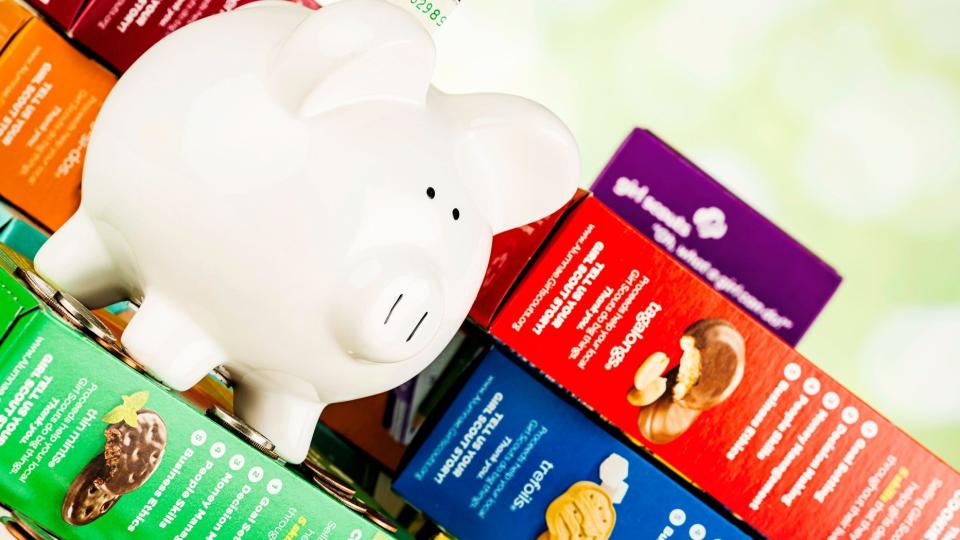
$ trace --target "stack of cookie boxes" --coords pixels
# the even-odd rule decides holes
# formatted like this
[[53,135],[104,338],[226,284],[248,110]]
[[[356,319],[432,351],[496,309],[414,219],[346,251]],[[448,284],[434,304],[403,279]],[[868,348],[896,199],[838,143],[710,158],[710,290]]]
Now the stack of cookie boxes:
[[503,351],[494,348],[478,364],[443,415],[415,451],[394,486],[397,492],[463,540],[505,538],[548,540],[562,538],[664,538],[675,535],[681,538],[749,538],[752,533],[727,513],[686,488],[679,477],[631,449],[630,443],[607,431],[574,404],[522,368]]
[[[111,71],[122,72],[155,42],[174,30],[197,19],[239,6],[249,0],[162,0],[149,2],[129,0],[31,0],[31,5],[47,19],[42,19],[14,0],[0,0],[0,116],[0,197],[20,209],[47,230],[55,230],[75,211],[79,203],[82,163],[93,122],[116,77]],[[78,50],[74,45],[95,53],[107,68],[100,65]],[[48,25],[48,21],[65,32],[75,43],[69,42]]]
[[386,539],[395,537],[396,529],[374,509],[354,498],[350,488],[331,475],[311,467],[289,468],[269,455],[269,443],[239,436],[232,429],[233,417],[215,408],[210,418],[136,369],[136,364],[126,356],[108,328],[74,300],[49,286],[33,273],[29,262],[5,248],[0,255],[0,323],[3,327],[0,358],[0,500],[54,534],[66,538],[138,538],[159,536],[174,538],[312,538]]
[[0,195],[49,229],[56,229],[72,214],[79,202],[81,162],[88,140],[91,126],[102,103],[116,79],[113,75],[74,49],[71,45],[31,12],[13,0],[0,0],[0,131]]
[[[243,4],[244,0],[197,1],[165,0],[149,2],[128,0],[31,0],[32,6],[45,16],[44,21],[15,0],[0,0],[0,120],[0,196],[27,214],[45,229],[55,230],[75,211],[79,203],[82,163],[93,122],[116,77],[111,71],[123,71],[156,41],[179,27],[198,19]],[[48,25],[47,21],[59,27],[81,47],[94,52],[107,68],[90,59]]]
[[[960,533],[960,475],[792,349],[840,282],[835,272],[649,132],[633,132],[594,186],[595,195],[582,194],[562,214],[529,227],[525,237],[510,240],[511,251],[495,251],[487,282],[472,317],[543,379],[535,384],[554,385],[585,407],[575,413],[524,379],[522,372],[499,357],[484,361],[431,433],[422,436],[397,484],[399,492],[462,538],[485,538],[493,522],[518,528],[517,538],[552,540],[570,532],[601,538],[639,538],[654,529],[626,514],[629,508],[664,526],[661,503],[673,501],[680,487],[626,493],[654,512],[613,504],[617,525],[610,529],[579,513],[589,503],[566,491],[584,480],[602,488],[612,502],[619,498],[619,483],[598,470],[613,442],[594,434],[572,417],[587,414],[625,434],[634,449],[655,458],[766,537],[956,539]],[[639,459],[640,482],[647,483],[660,470]],[[687,502],[675,506],[700,520],[707,507]],[[688,532],[692,538],[703,538],[700,528]],[[544,448],[541,438],[562,449]],[[723,527],[723,537],[739,534]],[[597,491],[589,500],[607,499]]]
[[[235,9],[254,0],[29,0],[32,6],[52,20],[80,44],[93,52],[116,72],[124,72],[145,52],[155,43],[168,34],[188,24],[208,16]],[[434,11],[438,13],[429,23],[434,26],[442,25],[448,14],[458,5],[458,0],[439,0],[430,3],[431,9],[425,11],[421,9],[426,3],[406,0],[389,0],[403,7],[408,7],[428,16]],[[322,3],[315,0],[291,0],[313,9],[318,9]]]
[[79,43],[92,51],[114,70],[123,72],[152,45],[166,35],[189,23],[210,15],[236,8],[252,0],[30,0],[31,5],[51,19]]

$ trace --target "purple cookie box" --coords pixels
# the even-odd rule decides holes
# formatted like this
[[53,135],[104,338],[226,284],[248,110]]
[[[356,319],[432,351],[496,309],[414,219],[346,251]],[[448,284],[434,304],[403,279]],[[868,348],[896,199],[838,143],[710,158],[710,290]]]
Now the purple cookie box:
[[837,289],[842,279],[835,270],[648,130],[634,129],[591,188],[595,196],[651,239],[791,345],[796,345]]

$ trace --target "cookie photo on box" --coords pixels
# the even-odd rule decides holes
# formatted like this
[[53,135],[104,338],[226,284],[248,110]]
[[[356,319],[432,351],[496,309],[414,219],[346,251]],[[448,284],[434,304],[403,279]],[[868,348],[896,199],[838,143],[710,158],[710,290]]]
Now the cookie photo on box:
[[547,530],[538,536],[536,540],[566,540],[570,539],[593,540],[608,540],[615,529],[617,513],[615,506],[623,502],[629,486],[626,482],[629,470],[629,462],[625,457],[612,452],[600,465],[599,470],[600,484],[587,480],[577,481],[550,502],[545,513]]
[[746,349],[743,337],[728,321],[721,319],[703,319],[687,328],[679,341],[682,354],[679,365],[664,373],[670,359],[665,352],[656,352],[646,359],[637,370],[634,380],[634,387],[628,391],[627,399],[631,404],[640,408],[638,423],[641,434],[648,440],[656,444],[669,443],[687,431],[702,412],[719,405],[732,395],[742,380],[745,368]]
[[537,540],[561,540],[566,539],[607,540],[615,527],[616,513],[611,496],[599,485],[589,481],[582,481],[574,484],[566,491],[552,501],[547,510],[546,517],[548,530],[540,535]]
[[158,467],[164,455],[167,441],[167,428],[161,416],[153,410],[144,408],[150,394],[144,391],[123,397],[123,403],[106,414],[102,420],[109,424],[104,432],[105,442],[103,452],[95,455],[72,482],[63,501],[61,515],[66,522],[78,526],[86,525],[105,515],[123,495],[130,493],[144,485]]

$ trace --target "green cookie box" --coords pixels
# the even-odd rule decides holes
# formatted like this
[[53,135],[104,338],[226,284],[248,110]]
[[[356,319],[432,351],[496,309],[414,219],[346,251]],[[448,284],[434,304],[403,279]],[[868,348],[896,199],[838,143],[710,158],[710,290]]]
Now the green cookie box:
[[[263,454],[149,378],[119,361],[112,353],[68,324],[15,277],[18,264],[7,252],[0,252],[0,475],[0,500],[61,538],[116,538],[322,540],[386,540],[394,537],[347,508],[283,464]],[[110,445],[105,432],[112,432]]]

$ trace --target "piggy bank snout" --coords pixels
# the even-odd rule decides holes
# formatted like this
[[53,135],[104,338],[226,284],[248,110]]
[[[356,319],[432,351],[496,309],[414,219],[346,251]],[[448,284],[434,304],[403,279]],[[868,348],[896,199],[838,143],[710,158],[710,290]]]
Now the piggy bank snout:
[[390,363],[404,361],[416,355],[434,338],[443,318],[444,294],[442,285],[433,266],[413,256],[399,256],[362,260],[350,269],[347,285],[335,293],[339,296],[336,313],[331,314],[341,346],[356,358],[376,362]]

